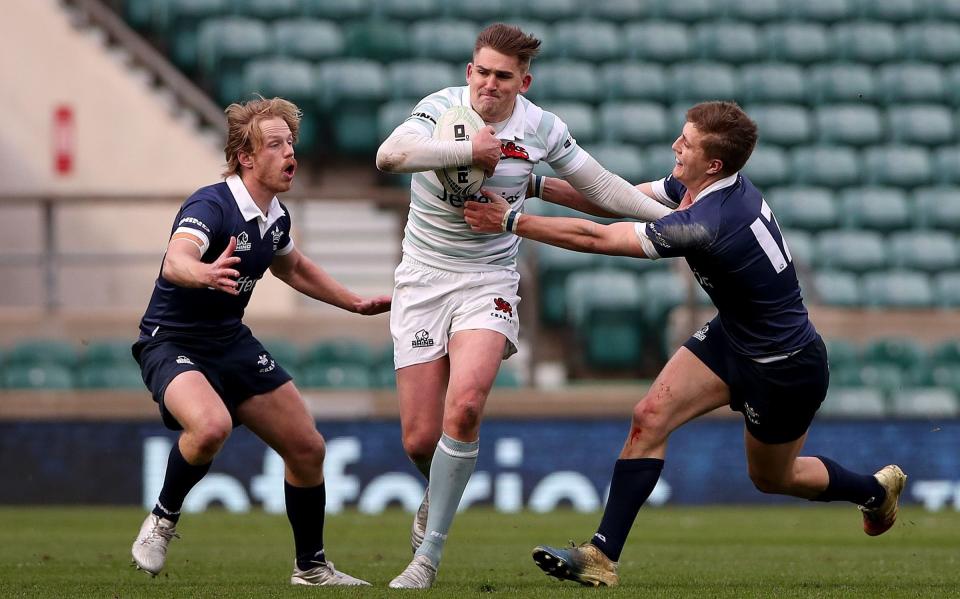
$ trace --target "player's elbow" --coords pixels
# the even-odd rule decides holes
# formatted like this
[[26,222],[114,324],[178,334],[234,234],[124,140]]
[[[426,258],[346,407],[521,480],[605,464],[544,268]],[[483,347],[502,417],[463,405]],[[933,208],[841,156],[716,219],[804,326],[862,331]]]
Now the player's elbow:
[[383,143],[378,150],[376,157],[376,165],[379,170],[383,172],[394,173],[400,172],[400,168],[407,158],[404,152],[393,150]]

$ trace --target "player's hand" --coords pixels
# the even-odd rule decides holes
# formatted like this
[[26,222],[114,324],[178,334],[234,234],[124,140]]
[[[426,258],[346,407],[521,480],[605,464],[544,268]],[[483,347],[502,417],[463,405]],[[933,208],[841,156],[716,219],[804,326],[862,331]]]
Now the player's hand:
[[469,224],[473,231],[486,233],[502,233],[502,223],[505,213],[510,210],[510,204],[504,199],[496,194],[485,189],[480,189],[485,201],[470,200],[465,203],[464,212],[465,221]]
[[490,126],[485,126],[476,133],[471,140],[472,150],[473,164],[479,166],[484,169],[485,176],[489,177],[492,176],[501,156],[501,148],[500,141],[494,135],[494,129]]
[[240,273],[233,267],[241,261],[240,257],[233,256],[237,243],[236,237],[232,236],[227,246],[223,252],[214,262],[210,264],[205,274],[205,281],[206,286],[234,295],[239,295],[239,291],[237,288],[237,279]]
[[376,315],[390,310],[392,298],[388,295],[380,296],[359,300],[354,306],[356,312],[363,315]]

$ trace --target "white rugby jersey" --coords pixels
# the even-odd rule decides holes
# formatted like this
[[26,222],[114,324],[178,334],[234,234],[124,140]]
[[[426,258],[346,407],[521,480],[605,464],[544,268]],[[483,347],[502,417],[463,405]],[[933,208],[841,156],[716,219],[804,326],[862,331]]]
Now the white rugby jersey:
[[[463,204],[469,197],[449,195],[432,171],[413,173],[411,187],[411,202],[402,246],[404,254],[428,265],[458,272],[487,271],[515,267],[520,237],[509,233],[486,234],[473,232],[463,218]],[[517,210],[522,210],[530,175],[536,163],[542,160],[548,163],[559,176],[564,177],[580,168],[588,156],[570,135],[566,124],[557,116],[536,106],[522,95],[518,95],[512,115],[495,134],[501,141],[501,158],[492,177],[485,181],[484,188],[502,196]],[[470,106],[469,86],[446,88],[428,96],[419,102],[405,122],[419,128],[425,136],[432,136],[438,117],[453,105]]]

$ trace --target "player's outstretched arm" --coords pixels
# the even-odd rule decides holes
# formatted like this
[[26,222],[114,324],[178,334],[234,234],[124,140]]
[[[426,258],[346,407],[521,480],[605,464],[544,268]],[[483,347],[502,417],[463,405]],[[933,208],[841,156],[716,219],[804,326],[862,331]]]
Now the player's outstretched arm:
[[169,242],[162,266],[161,277],[177,286],[196,288],[213,288],[234,295],[240,294],[236,286],[239,272],[233,267],[240,262],[240,258],[233,255],[237,241],[235,237],[231,237],[227,247],[221,255],[212,263],[208,264],[201,261],[201,239],[187,233],[180,232],[174,235]]
[[489,233],[509,231],[519,236],[567,249],[583,252],[644,258],[646,255],[636,234],[634,223],[618,223],[603,225],[585,219],[537,216],[517,213],[511,210],[508,202],[486,190],[481,190],[488,202],[466,202],[464,210],[465,219],[474,231]]
[[272,273],[294,289],[312,298],[358,314],[373,315],[388,311],[391,304],[391,296],[387,295],[365,298],[360,297],[342,285],[311,260],[303,254],[295,247],[289,254],[275,257],[270,267]]
[[583,213],[606,218],[620,218],[621,215],[604,209],[590,202],[571,185],[562,179],[539,176],[532,176],[528,196],[537,197],[549,202],[576,210]]
[[470,141],[444,141],[432,138],[413,125],[405,123],[397,127],[378,149],[376,159],[377,168],[384,172],[395,173],[409,173],[474,164],[482,167],[489,177],[496,167],[500,157],[500,142],[493,134],[493,127],[482,127]]

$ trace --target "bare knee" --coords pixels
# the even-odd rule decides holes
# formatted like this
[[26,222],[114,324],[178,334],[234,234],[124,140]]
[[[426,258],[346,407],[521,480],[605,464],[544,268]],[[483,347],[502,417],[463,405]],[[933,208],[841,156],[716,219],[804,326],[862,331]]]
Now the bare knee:
[[321,434],[317,432],[293,443],[285,450],[284,460],[288,468],[300,477],[310,478],[322,474],[325,455],[325,444]]
[[429,461],[433,455],[440,437],[440,431],[418,430],[412,431],[404,431],[402,440],[405,453],[410,459],[416,463],[424,461]]
[[788,486],[783,478],[779,476],[774,476],[769,473],[762,472],[754,469],[750,469],[749,474],[750,478],[756,489],[763,493],[770,494],[784,494]]
[[462,440],[475,435],[479,428],[486,397],[486,393],[476,389],[472,389],[456,395],[447,407],[444,420],[444,430],[452,434],[456,438]]
[[193,462],[197,461],[206,462],[213,459],[222,447],[232,431],[232,422],[228,421],[210,420],[184,432],[184,439],[185,443],[181,445],[181,450],[188,461]]
[[666,424],[667,420],[662,401],[649,393],[633,408],[632,419],[631,439],[637,441],[644,441],[650,443],[658,443],[663,441],[667,435]]

